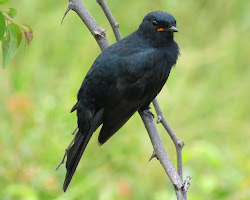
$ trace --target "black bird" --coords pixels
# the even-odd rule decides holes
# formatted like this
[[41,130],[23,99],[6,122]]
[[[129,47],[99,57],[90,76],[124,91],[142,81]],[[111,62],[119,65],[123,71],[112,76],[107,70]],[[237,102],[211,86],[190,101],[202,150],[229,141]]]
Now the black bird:
[[128,36],[104,50],[95,61],[84,79],[77,96],[78,101],[70,112],[77,110],[78,124],[78,130],[73,143],[67,152],[67,159],[66,166],[67,172],[64,183],[63,189],[66,191],[83,153],[94,131],[103,123],[102,129],[99,134],[98,141],[101,146],[104,143],[123,126],[136,111],[148,109],[150,103],[158,94],[167,80],[173,65],[175,65],[179,54],[179,48],[177,44],[174,40],[174,32],[178,32],[175,19],[171,14],[161,11],[154,11],[145,16],[142,23],[137,30]]

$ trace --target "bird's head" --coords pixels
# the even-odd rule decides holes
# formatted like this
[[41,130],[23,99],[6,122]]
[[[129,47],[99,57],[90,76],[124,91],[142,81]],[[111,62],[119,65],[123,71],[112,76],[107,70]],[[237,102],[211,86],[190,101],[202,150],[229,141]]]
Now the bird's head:
[[162,11],[153,11],[145,16],[138,30],[139,32],[152,39],[159,40],[164,39],[162,38],[169,39],[173,38],[173,34],[174,32],[178,32],[178,30],[176,27],[176,21],[174,17],[170,14]]

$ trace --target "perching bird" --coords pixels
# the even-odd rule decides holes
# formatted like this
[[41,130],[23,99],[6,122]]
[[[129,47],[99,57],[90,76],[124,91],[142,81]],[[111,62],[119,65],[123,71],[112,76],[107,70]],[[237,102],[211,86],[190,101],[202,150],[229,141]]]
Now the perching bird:
[[78,131],[75,137],[74,142],[67,151],[67,159],[66,166],[67,172],[64,183],[63,189],[66,191],[83,153],[94,131],[103,123],[98,139],[99,144],[102,145],[125,124],[136,111],[148,109],[150,103],[158,94],[167,80],[172,67],[176,63],[179,53],[179,48],[177,44],[174,40],[174,32],[178,32],[175,19],[172,15],[162,11],[154,11],[145,16],[142,23],[137,30],[125,38],[104,50],[95,61],[86,76],[81,86],[77,96],[78,101],[70,112],[77,110],[78,124]]

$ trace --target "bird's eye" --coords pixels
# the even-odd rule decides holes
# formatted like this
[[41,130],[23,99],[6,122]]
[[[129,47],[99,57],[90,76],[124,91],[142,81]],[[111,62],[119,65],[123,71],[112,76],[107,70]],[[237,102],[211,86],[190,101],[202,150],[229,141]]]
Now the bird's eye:
[[155,26],[159,25],[158,24],[158,22],[154,20],[153,22],[152,20],[152,25]]

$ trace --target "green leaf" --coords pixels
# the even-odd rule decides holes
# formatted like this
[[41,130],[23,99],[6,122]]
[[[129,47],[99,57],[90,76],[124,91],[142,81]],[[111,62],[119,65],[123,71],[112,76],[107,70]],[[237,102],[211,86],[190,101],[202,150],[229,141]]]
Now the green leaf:
[[0,5],[2,5],[8,3],[8,0],[0,0]]
[[6,29],[6,22],[4,17],[1,11],[0,13],[0,41],[3,37]]
[[17,14],[17,10],[13,8],[9,8],[9,11],[6,13],[12,18],[14,18]]
[[11,23],[7,28],[6,32],[6,36],[2,39],[2,46],[3,58],[3,62],[2,67],[5,68],[9,62],[13,57],[15,55],[18,48],[21,42],[22,38],[22,32],[18,25]]
[[11,27],[14,31],[16,35],[18,43],[18,47],[17,45],[18,48],[22,40],[22,33],[21,28],[16,24],[12,23],[8,26],[12,26]]

